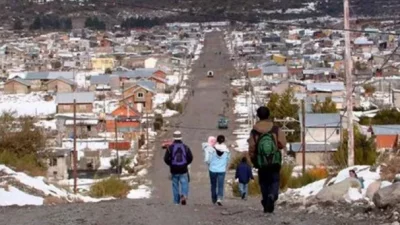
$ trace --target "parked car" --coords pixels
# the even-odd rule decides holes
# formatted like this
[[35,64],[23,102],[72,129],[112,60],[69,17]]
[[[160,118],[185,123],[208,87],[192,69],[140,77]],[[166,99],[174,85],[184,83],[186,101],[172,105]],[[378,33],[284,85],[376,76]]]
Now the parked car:
[[161,145],[161,146],[163,149],[167,149],[173,142],[173,140],[171,139],[166,139],[165,141],[164,139]]

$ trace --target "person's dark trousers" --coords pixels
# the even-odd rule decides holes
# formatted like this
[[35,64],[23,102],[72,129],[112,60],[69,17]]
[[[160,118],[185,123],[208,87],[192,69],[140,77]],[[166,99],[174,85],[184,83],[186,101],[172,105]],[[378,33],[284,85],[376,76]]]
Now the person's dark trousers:
[[278,200],[280,183],[279,185],[280,179],[280,174],[279,170],[261,169],[259,169],[258,172],[259,183],[262,195],[262,199],[261,203],[264,209],[264,212],[273,212],[274,210],[274,205],[277,200]]
[[224,196],[224,185],[225,173],[216,173],[209,171],[211,187],[211,193],[212,203],[215,204],[218,200],[222,201]]

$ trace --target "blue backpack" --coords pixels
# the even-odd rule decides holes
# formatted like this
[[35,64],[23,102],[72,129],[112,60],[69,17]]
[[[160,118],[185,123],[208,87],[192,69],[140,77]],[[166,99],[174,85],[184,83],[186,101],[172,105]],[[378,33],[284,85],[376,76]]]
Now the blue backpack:
[[174,166],[183,166],[187,164],[186,149],[185,145],[182,143],[177,143],[173,145],[173,146],[171,154],[171,165]]

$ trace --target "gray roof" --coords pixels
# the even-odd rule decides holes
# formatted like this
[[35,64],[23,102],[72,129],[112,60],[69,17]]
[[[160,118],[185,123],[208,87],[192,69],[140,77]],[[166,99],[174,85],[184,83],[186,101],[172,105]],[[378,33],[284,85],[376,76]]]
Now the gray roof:
[[393,135],[400,134],[400,125],[393,124],[395,125],[373,125],[371,126],[373,131],[374,135]]
[[152,81],[146,80],[141,80],[136,83],[136,84],[141,87],[145,88],[147,90],[152,92],[156,92],[156,83]]
[[31,83],[29,81],[22,79],[18,77],[16,77],[8,81],[14,80],[22,84],[27,86],[31,86]]
[[131,78],[135,79],[142,78],[148,78],[152,76],[155,71],[156,73],[157,69],[151,68],[139,68],[132,71],[117,71],[113,73],[113,74],[117,75],[121,77]]
[[95,101],[95,96],[94,92],[72,92],[70,93],[57,93],[56,99],[56,103],[59,104],[72,104],[74,100],[75,99],[76,99],[76,103],[93,103],[94,99]]
[[54,80],[60,80],[66,83],[71,85],[75,85],[75,82],[69,79],[65,79],[64,77],[59,77],[55,79],[53,79],[50,81],[49,82],[53,81]]
[[321,67],[321,68],[305,69],[303,70],[303,74],[313,74],[311,75],[324,74],[325,72],[330,73],[334,73],[333,68],[326,68]]
[[[306,152],[324,152],[325,150],[325,143],[308,143],[310,144],[306,144]],[[302,151],[301,145],[302,144],[297,142],[295,143],[291,143],[291,148],[290,150],[294,152],[298,152]],[[336,151],[339,146],[339,143],[327,143],[326,146],[327,151]]]
[[74,78],[73,72],[56,72],[52,71],[50,72],[28,72],[26,75],[25,79],[28,80],[40,80],[49,79],[47,80],[53,79],[57,79],[58,77],[62,77],[66,79],[73,80]]
[[110,84],[111,80],[111,77],[108,75],[99,75],[97,76],[91,76],[90,80],[90,84],[93,85],[101,84],[106,85]]
[[287,74],[288,72],[288,70],[286,66],[278,66],[275,65],[271,66],[263,67],[261,68],[263,73],[264,74]]
[[344,83],[342,82],[333,82],[331,83],[308,83],[306,87],[307,91],[329,91],[327,92],[336,91],[344,91],[345,89]]
[[[306,113],[305,116],[305,126],[308,127],[320,127],[322,128],[326,126],[328,128],[339,128],[341,124],[339,123],[341,122],[340,115],[339,113]],[[302,116],[298,117],[301,118],[301,117]]]

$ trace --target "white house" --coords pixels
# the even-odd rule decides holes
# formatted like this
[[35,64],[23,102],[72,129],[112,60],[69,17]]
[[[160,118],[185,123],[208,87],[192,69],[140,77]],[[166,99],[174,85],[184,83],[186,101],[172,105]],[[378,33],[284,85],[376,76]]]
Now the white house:
[[156,66],[156,64],[158,60],[159,59],[152,57],[148,58],[144,61],[144,63],[145,68],[155,68]]

